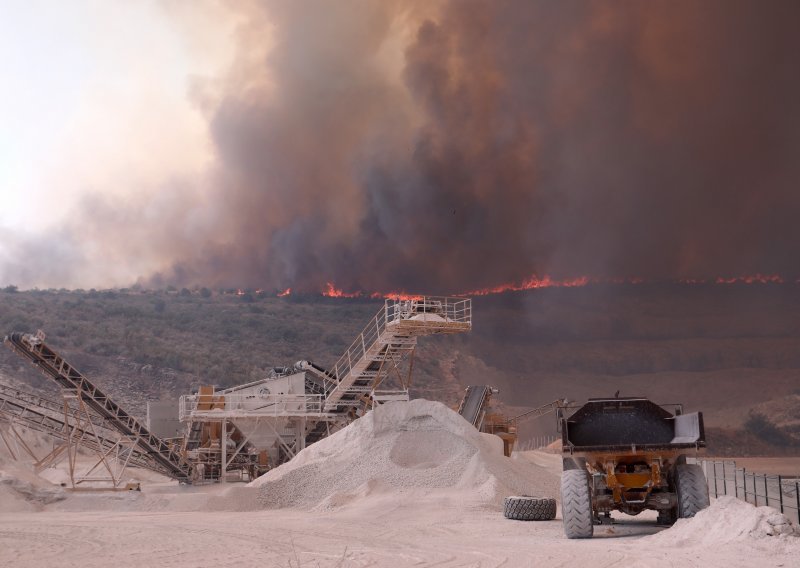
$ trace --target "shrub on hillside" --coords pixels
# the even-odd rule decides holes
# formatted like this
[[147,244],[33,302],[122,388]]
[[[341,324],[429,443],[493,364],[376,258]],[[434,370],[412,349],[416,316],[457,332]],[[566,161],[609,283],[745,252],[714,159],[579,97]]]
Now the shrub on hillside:
[[764,414],[751,411],[748,418],[743,425],[746,431],[771,444],[778,445],[787,445],[793,443],[793,439],[768,419]]

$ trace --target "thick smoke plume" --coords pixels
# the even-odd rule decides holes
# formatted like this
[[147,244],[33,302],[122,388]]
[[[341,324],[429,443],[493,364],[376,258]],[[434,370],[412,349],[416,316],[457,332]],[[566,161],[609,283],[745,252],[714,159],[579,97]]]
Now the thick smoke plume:
[[800,74],[798,70],[800,3],[792,1],[710,0],[485,2],[460,0],[438,4],[397,2],[315,2],[231,3],[239,18],[237,63],[225,76],[197,81],[191,94],[207,115],[218,160],[206,179],[167,184],[161,192],[185,191],[185,199],[166,199],[164,207],[138,204],[149,216],[117,211],[132,204],[88,204],[75,215],[70,237],[78,248],[108,234],[101,248],[111,263],[143,255],[151,260],[140,276],[151,282],[321,291],[329,281],[345,290],[458,292],[525,278],[534,273],[564,280],[584,276],[599,278],[696,279],[755,273],[800,277]]

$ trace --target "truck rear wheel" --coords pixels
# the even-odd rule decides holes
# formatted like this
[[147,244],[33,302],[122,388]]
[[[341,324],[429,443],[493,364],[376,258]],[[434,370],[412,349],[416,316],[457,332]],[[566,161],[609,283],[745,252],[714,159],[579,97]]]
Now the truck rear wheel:
[[561,481],[561,492],[562,518],[565,535],[570,539],[583,538],[591,538],[593,534],[593,515],[591,497],[586,470],[571,469],[562,472]]
[[538,498],[526,496],[514,496],[505,498],[504,503],[504,517],[515,520],[551,520],[555,518],[556,514],[556,501],[552,498]]
[[710,502],[707,483],[702,468],[696,464],[678,464],[676,467],[676,484],[678,499],[678,514],[679,518],[689,518],[695,516],[696,513],[709,506]]

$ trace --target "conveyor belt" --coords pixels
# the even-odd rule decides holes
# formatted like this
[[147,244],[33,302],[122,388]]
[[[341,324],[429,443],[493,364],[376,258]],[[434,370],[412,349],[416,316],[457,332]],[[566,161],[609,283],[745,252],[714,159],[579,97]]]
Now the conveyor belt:
[[163,473],[177,480],[186,482],[190,480],[191,466],[164,441],[150,433],[144,426],[122,409],[109,397],[102,392],[83,375],[49,347],[39,338],[32,335],[15,332],[6,336],[5,341],[14,351],[28,359],[44,373],[66,390],[76,393],[87,406],[105,420],[109,427],[126,436],[134,437],[139,448],[155,462]]
[[491,394],[491,387],[482,385],[467,386],[466,392],[459,409],[459,414],[479,430],[485,413],[485,406]]
[[[6,409],[10,412],[12,412],[8,405],[18,406],[22,408],[29,408],[38,412],[45,414],[63,422],[65,406],[63,401],[59,402],[42,396],[41,395],[28,392],[16,387],[0,383],[0,411]],[[90,420],[94,426],[103,429],[108,429],[107,422],[97,415],[90,415]],[[77,421],[77,412],[73,408],[69,415],[75,421]]]
[[[80,445],[99,452],[104,453],[118,444],[114,433],[108,431],[104,421],[96,415],[89,415],[93,426],[87,431],[85,422],[81,421],[76,410],[67,408],[69,423],[65,422],[65,409],[64,405],[37,395],[6,385],[0,384],[0,420],[5,420],[48,435],[63,441],[70,440],[79,440]],[[132,448],[128,464],[161,472],[161,468],[155,465],[146,453],[137,448]]]

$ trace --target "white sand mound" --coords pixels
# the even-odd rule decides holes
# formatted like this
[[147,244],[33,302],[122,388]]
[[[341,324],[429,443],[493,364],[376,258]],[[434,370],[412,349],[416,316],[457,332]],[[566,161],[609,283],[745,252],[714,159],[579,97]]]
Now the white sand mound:
[[504,496],[515,494],[553,496],[557,495],[558,479],[545,469],[530,463],[509,459],[502,455],[502,442],[498,437],[480,433],[459,415],[441,403],[423,400],[393,402],[382,405],[339,432],[308,447],[289,462],[269,472],[249,485],[260,488],[259,499],[266,508],[296,507],[307,508],[338,507],[369,496],[399,492],[414,495],[453,491],[474,504],[498,507]]
[[699,512],[694,518],[678,520],[674,526],[658,534],[648,537],[648,539],[662,545],[687,546],[708,546],[752,539],[761,539],[769,537],[800,537],[800,531],[785,516],[775,509],[765,506],[757,507],[730,496],[723,496],[713,501],[710,507]]

